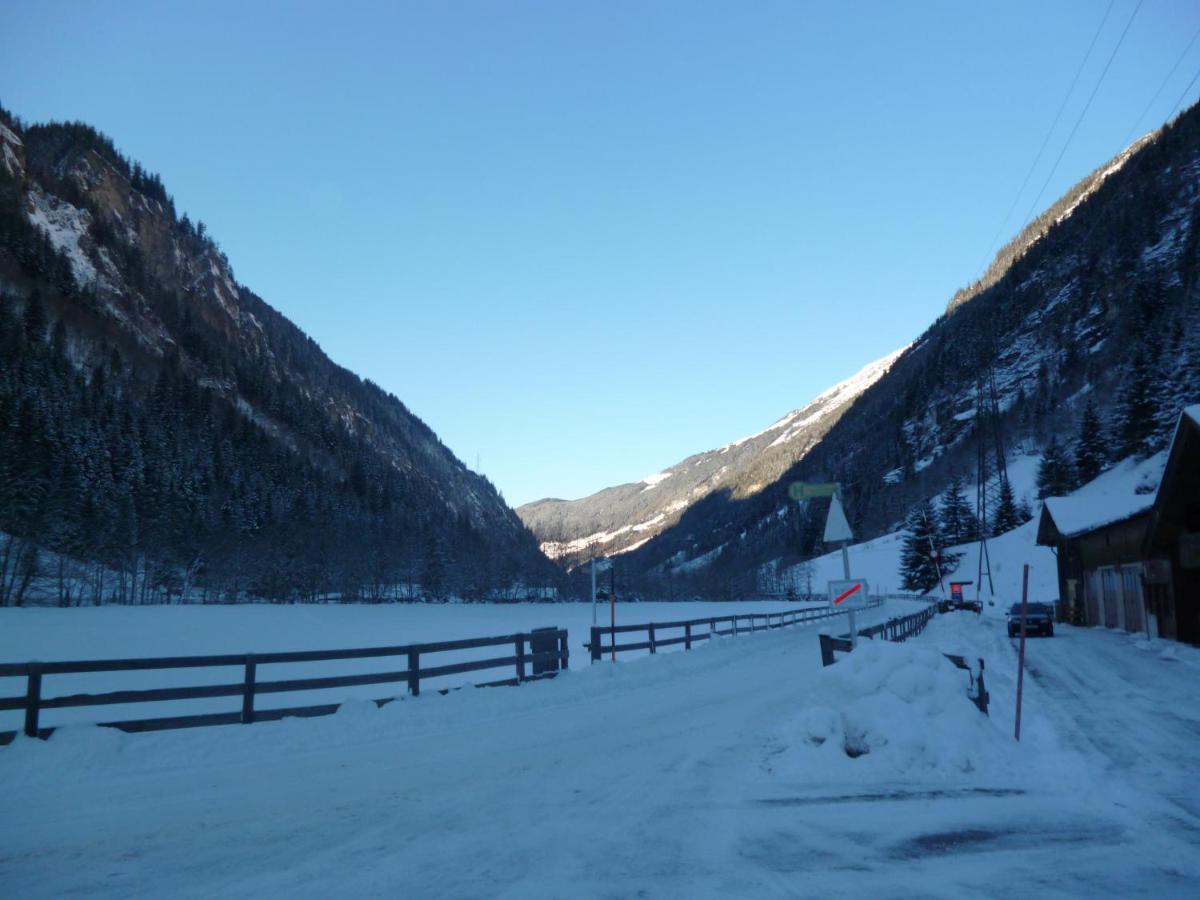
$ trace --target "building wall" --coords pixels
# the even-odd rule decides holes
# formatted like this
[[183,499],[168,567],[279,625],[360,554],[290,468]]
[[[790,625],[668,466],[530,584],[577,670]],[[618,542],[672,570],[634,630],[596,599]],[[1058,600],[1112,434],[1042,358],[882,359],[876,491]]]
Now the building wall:
[[1076,581],[1074,607],[1067,612],[1067,617],[1083,624],[1141,632],[1156,624],[1155,617],[1147,618],[1143,590],[1142,544],[1149,516],[1143,515],[1129,520],[1111,525],[1063,542],[1059,549],[1060,577],[1070,605],[1070,580]]

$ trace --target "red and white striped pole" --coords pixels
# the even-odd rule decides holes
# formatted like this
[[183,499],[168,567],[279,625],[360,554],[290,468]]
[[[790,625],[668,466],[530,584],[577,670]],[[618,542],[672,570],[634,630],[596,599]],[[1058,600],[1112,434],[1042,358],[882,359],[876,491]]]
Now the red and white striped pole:
[[1026,619],[1028,600],[1028,589],[1029,567],[1027,563],[1024,567],[1021,612],[1021,620],[1019,650],[1019,661],[1016,700],[1015,729],[1015,738],[1019,743],[1020,737],[1024,662],[1026,639]]

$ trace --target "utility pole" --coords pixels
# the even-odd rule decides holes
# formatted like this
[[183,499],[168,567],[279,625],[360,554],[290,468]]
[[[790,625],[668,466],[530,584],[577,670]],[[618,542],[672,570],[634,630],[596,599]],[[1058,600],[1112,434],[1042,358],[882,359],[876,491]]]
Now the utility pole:
[[[849,540],[843,539],[841,542],[841,553],[845,580],[849,581],[851,579],[849,558],[848,552]],[[855,611],[852,607],[847,611],[852,651],[857,645],[857,635]]]
[[[615,630],[615,560],[610,559],[610,624]],[[616,663],[616,635],[614,631],[611,635],[611,661]]]
[[929,522],[922,506],[922,518],[928,532],[928,538],[930,550],[930,556],[934,563],[939,579],[939,587],[944,599],[945,595],[945,587],[940,566],[939,552],[936,547],[933,538],[933,527]]

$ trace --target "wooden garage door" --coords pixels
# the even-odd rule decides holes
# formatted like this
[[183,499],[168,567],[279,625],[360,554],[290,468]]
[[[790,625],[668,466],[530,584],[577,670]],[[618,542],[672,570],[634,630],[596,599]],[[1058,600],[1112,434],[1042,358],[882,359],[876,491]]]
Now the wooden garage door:
[[1115,629],[1119,627],[1118,612],[1118,603],[1120,599],[1120,582],[1115,567],[1104,567],[1101,571],[1103,598],[1103,620],[1102,625],[1107,628]]
[[1140,565],[1121,566],[1122,591],[1124,607],[1124,617],[1125,629],[1130,632],[1140,632],[1144,630],[1143,605],[1141,570]]

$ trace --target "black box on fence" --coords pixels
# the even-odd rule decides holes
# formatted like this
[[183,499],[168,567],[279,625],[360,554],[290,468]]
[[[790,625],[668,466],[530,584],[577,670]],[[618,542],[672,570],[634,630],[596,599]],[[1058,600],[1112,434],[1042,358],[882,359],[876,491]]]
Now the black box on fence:
[[533,661],[532,671],[534,676],[558,671],[559,666],[558,647],[558,629],[553,627],[533,629],[531,633],[530,645]]

